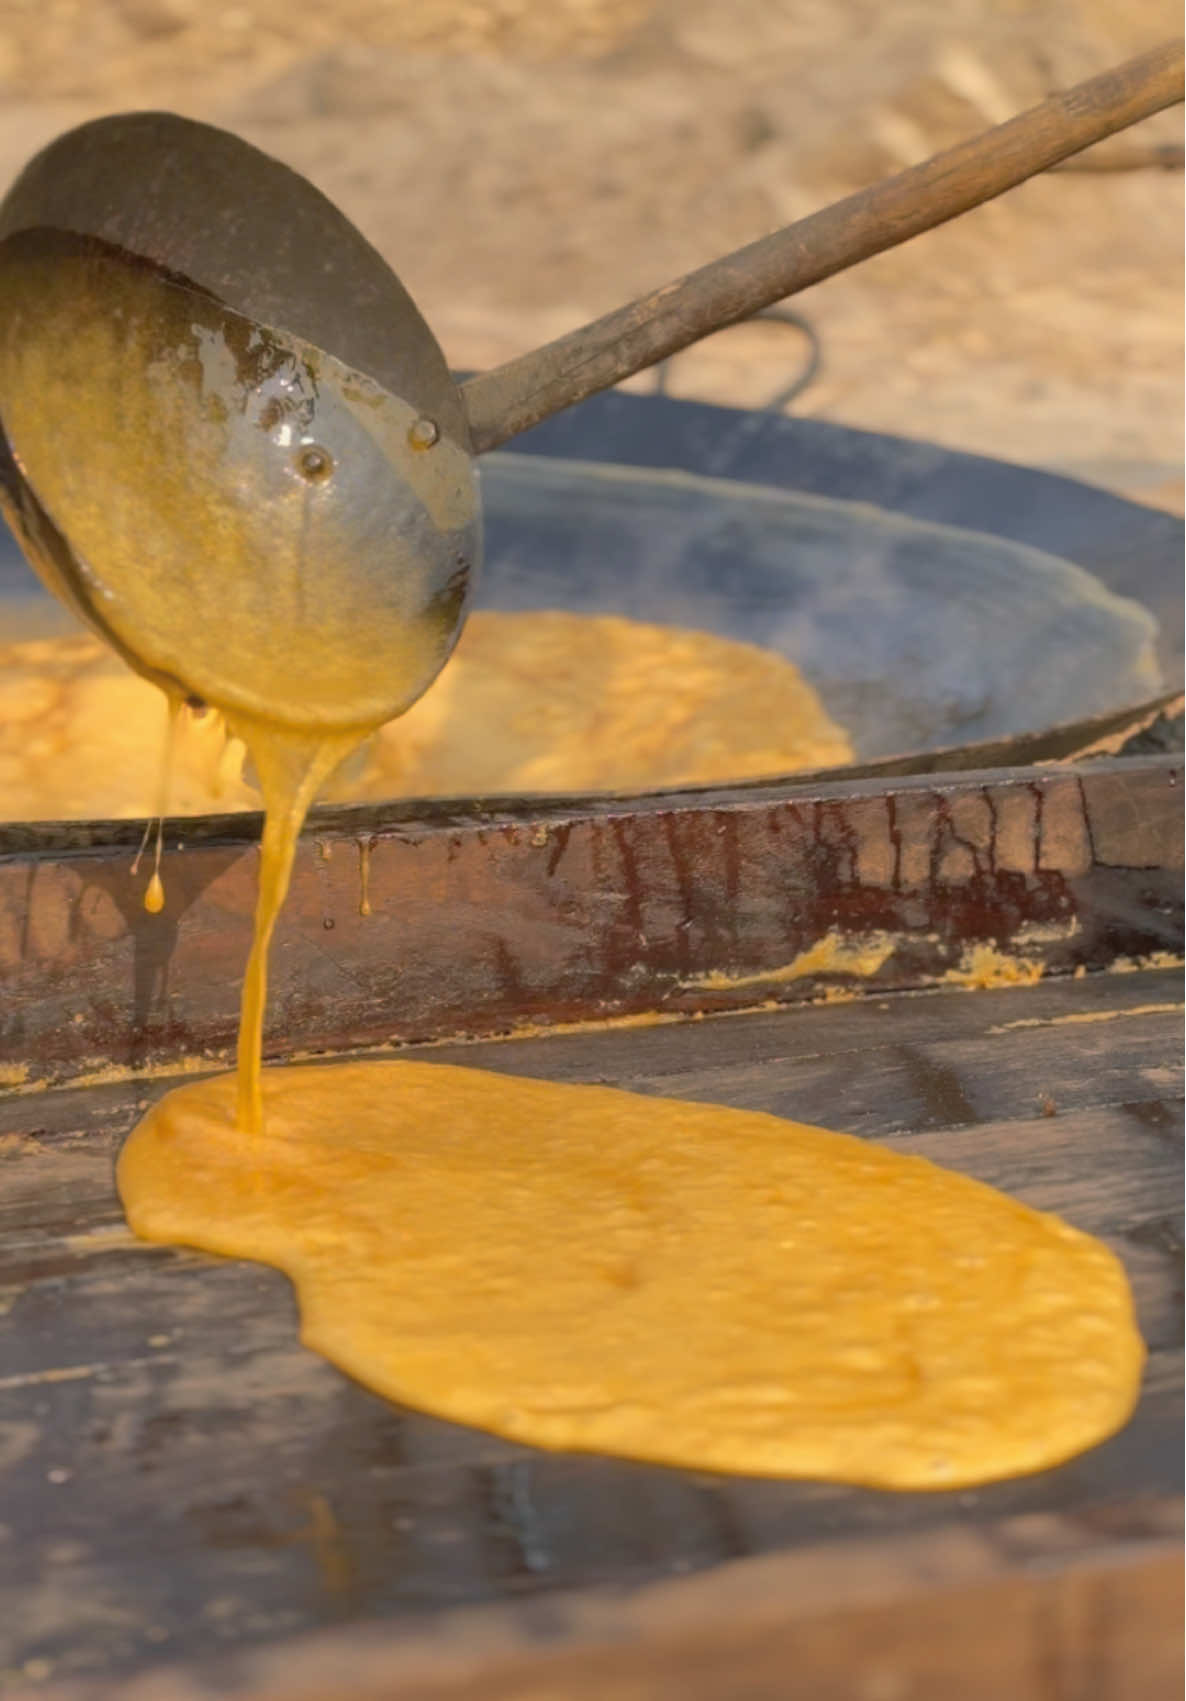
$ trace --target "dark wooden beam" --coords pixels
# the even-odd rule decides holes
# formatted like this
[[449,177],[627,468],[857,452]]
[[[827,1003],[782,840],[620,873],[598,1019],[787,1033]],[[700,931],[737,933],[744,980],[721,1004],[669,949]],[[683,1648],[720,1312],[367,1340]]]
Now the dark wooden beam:
[[[268,1055],[497,1034],[530,1027],[885,994],[889,990],[1030,980],[1171,955],[1181,949],[1182,759],[1161,756],[956,775],[793,783],[612,800],[390,805],[316,813],[301,842],[272,957]],[[0,1064],[11,1078],[60,1080],[105,1067],[161,1068],[193,1055],[230,1056],[256,895],[258,816],[169,822],[163,868],[167,906],[157,917],[142,910],[143,879],[130,874],[138,823],[0,828]],[[360,914],[365,876],[370,914]]]

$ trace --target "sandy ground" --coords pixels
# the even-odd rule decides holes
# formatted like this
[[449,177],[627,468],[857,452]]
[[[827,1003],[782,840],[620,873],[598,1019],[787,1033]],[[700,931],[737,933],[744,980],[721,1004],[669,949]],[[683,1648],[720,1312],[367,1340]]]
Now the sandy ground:
[[[664,280],[998,120],[1177,31],[1180,9],[1160,0],[764,0],[326,0],[300,8],[281,0],[0,0],[0,182],[58,130],[102,111],[158,105],[231,126],[308,174],[345,208],[400,271],[457,366],[482,367],[530,347]],[[1181,176],[1149,171],[1050,175],[963,219],[797,298],[823,338],[824,368],[796,411],[1067,470],[1180,508],[1182,435]],[[802,353],[794,332],[754,325],[718,337],[673,365],[673,392],[756,405],[792,376]],[[1177,140],[1181,121],[1171,112],[1142,127],[1142,140]]]

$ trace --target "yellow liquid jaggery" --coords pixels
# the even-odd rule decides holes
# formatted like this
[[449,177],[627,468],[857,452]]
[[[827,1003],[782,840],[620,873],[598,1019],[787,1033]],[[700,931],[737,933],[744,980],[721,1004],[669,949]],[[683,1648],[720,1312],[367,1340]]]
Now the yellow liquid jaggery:
[[[171,715],[164,774],[199,809],[257,802],[241,771],[249,746],[266,810],[255,935],[244,983],[237,1074],[178,1088],[146,1115],[122,1152],[118,1181],[130,1225],[141,1237],[277,1264],[296,1283],[306,1343],[379,1392],[436,1414],[547,1447],[586,1449],[684,1466],[909,1488],[978,1484],[1055,1464],[1106,1437],[1126,1420],[1138,1394],[1143,1352],[1122,1267],[1102,1245],[977,1183],[853,1139],[759,1115],[415,1063],[259,1070],[269,939],[288,886],[296,838],[312,797],[372,728],[334,737],[240,724],[231,741],[218,719]],[[695,683],[676,710],[620,665],[600,670],[614,687],[590,696],[595,668],[573,664],[563,691],[552,681],[536,701],[559,711],[531,721],[533,658],[556,648],[557,629],[519,627],[519,679],[491,651],[466,688],[423,700],[420,745],[371,743],[367,769],[378,795],[439,791],[646,786],[789,767],[769,739],[770,702],[747,724],[742,682]],[[104,801],[78,812],[148,814],[142,800],[125,809],[144,708],[95,717],[96,704],[55,717],[52,679],[38,731],[26,713],[15,751],[39,744],[25,775],[52,793],[56,737],[78,773],[77,733],[97,740],[79,798],[99,775]],[[160,697],[139,681],[110,674],[78,652],[56,661],[68,684],[148,693],[160,739]],[[465,700],[471,729],[446,753]],[[492,751],[505,778],[476,782]],[[642,660],[634,635],[619,633],[619,652]],[[715,689],[720,718],[694,716]],[[155,872],[145,900],[154,909],[164,898]],[[8,704],[29,705],[18,678]],[[729,746],[735,723],[752,734]]]
[[[853,748],[796,668],[782,657],[749,644],[620,618],[549,612],[506,614],[480,611],[472,615],[450,662],[434,685],[406,714],[369,737],[356,757],[322,791],[335,802],[362,802],[404,797],[559,791],[640,790],[656,786],[721,783],[849,762]],[[145,817],[160,812],[154,781],[165,715],[160,691],[122,665],[96,637],[81,635],[0,646],[0,819]],[[169,806],[176,815],[259,809],[261,792],[244,774],[246,748],[217,713],[182,710],[175,740]]]
[[302,733],[265,724],[240,722],[241,734],[255,761],[265,809],[253,940],[244,976],[237,1050],[237,1126],[244,1134],[259,1135],[263,1125],[261,1074],[263,1027],[266,1008],[268,955],[274,926],[288,891],[297,840],[310,804],[328,775],[360,741],[357,734]]
[[130,1225],[140,1237],[278,1265],[296,1284],[304,1343],[380,1394],[434,1414],[543,1447],[586,1450],[685,1467],[921,1490],[973,1485],[1050,1467],[1100,1441],[1126,1422],[1137,1397],[1144,1355],[1122,1266],[1101,1243],[980,1183],[862,1140],[751,1113],[419,1062],[387,1061],[265,1071],[265,1133],[246,1141],[235,1126],[235,1079],[219,1077],[175,1089],[148,1114],[122,1151],[117,1178]]

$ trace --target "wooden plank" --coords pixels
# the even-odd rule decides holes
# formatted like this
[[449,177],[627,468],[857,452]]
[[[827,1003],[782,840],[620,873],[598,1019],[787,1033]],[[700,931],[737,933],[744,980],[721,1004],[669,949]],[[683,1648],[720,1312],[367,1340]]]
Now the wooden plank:
[[[3,1589],[6,1652],[13,1666],[46,1658],[59,1674],[98,1672],[113,1680],[164,1655],[184,1661],[341,1621],[388,1619],[411,1631],[427,1617],[466,1603],[548,1600],[555,1592],[604,1585],[633,1589],[663,1576],[710,1568],[751,1554],[905,1538],[958,1524],[966,1530],[1007,1517],[1066,1517],[1103,1529],[1140,1498],[1163,1501],[1168,1483],[1150,1462],[1178,1445],[1182,1409],[1174,1397],[1148,1399],[1130,1432],[1086,1459],[1036,1480],[960,1496],[885,1497],[827,1488],[701,1478],[607,1461],[524,1454],[501,1442],[387,1410],[280,1337],[259,1340],[244,1364],[227,1339],[258,1315],[259,1296],[240,1306],[228,1280],[204,1293],[204,1323],[172,1286],[166,1316],[189,1339],[151,1353],[143,1336],[122,1366],[98,1370],[89,1380],[30,1386],[51,1410],[46,1444],[21,1462],[25,1493],[5,1495],[15,1577]],[[134,1304],[150,1296],[136,1283],[126,1296]],[[291,1313],[276,1307],[290,1332]]]
[[[1079,1701],[1169,1701],[1180,1693],[1182,1563],[1172,1544],[1145,1531],[1119,1565],[1098,1558],[1089,1533],[1071,1521],[1045,1520],[1036,1541],[1033,1520],[1020,1519],[974,1535],[952,1530],[854,1553],[828,1546],[719,1568],[709,1576],[655,1585],[626,1597],[590,1593],[553,1602],[549,1611],[452,1611],[430,1630],[400,1637],[377,1627],[310,1638],[199,1674],[173,1671],[127,1683],[120,1701],[209,1701],[233,1692],[245,1701],[518,1701],[722,1701],[948,1701],[957,1694],[971,1701]],[[55,1687],[49,1701],[106,1701],[111,1692],[85,1683]],[[23,1697],[48,1701],[44,1688]]]
[[[862,1102],[867,1130],[994,1183],[1109,1239],[1128,1265],[1151,1354],[1142,1406],[1122,1435],[1056,1471],[974,1492],[913,1496],[709,1476],[532,1450],[387,1405],[298,1347],[289,1284],[274,1271],[137,1246],[119,1232],[111,1166],[117,1143],[155,1082],[9,1096],[0,1106],[9,1135],[0,1203],[0,1431],[6,1446],[0,1574],[0,1665],[48,1661],[61,1681],[93,1677],[105,1701],[133,1694],[132,1673],[168,1658],[191,1669],[209,1653],[235,1650],[236,1667],[216,1680],[236,1696],[297,1695],[306,1675],[323,1671],[322,1695],[412,1694],[518,1696],[548,1682],[578,1696],[588,1670],[638,1693],[696,1693],[693,1620],[703,1618],[702,1676],[728,1646],[758,1698],[794,1692],[772,1686],[791,1649],[819,1648],[811,1693],[850,1695],[864,1670],[906,1672],[911,1698],[979,1660],[1010,1696],[1052,1692],[1016,1687],[1039,1656],[1069,1684],[1082,1650],[1079,1632],[1037,1632],[1081,1597],[1114,1614],[1101,1646],[1116,1666],[1100,1696],[1122,1696],[1124,1674],[1160,1683],[1167,1624],[1161,1555],[1176,1528],[1181,1422],[1180,1162],[1175,1084],[1180,978],[1155,972],[992,992],[897,996],[875,1005],[769,1011],[731,1019],[433,1050],[424,1054],[570,1079],[608,1079],[681,1092],[704,1069],[703,1096],[770,1107],[796,1089],[800,1114],[841,1123]],[[784,1562],[796,1566],[770,1594],[771,1624],[732,1646],[733,1594],[631,1630],[631,1613],[669,1578]],[[351,1625],[347,1640],[244,1667],[242,1650],[335,1623]],[[940,1596],[954,1543],[981,1543],[993,1565]],[[1055,1116],[1036,1114],[1024,1078],[1044,1061],[1067,1085]],[[882,1099],[853,1100],[854,1055],[876,1052]],[[589,1627],[590,1594],[614,1584],[624,1616]],[[970,1655],[972,1628],[995,1615],[1009,1648]],[[906,1596],[852,1595],[854,1577],[907,1580]],[[939,1100],[918,1087],[917,1057],[946,1072]],[[834,1576],[836,1594],[808,1611],[805,1578]],[[933,1672],[903,1665],[909,1637],[932,1651]],[[455,1618],[486,1603],[492,1619]],[[962,1625],[962,1657],[944,1625]]]
[[[323,812],[302,842],[273,957],[270,1052],[511,1032],[516,1026],[642,1012],[693,1013],[967,981],[1039,977],[1181,950],[1181,760],[1152,757],[968,775],[764,787],[581,803],[527,800],[506,809],[444,804]],[[166,912],[148,917],[129,867],[135,824],[0,827],[0,1067],[55,1081],[111,1063],[146,1068],[197,1055],[228,1056],[254,907],[257,819],[242,817],[171,823],[166,841]],[[363,866],[367,867],[371,915],[359,915]]]
[[[859,1056],[879,1078],[863,1093],[864,1069],[846,1074],[845,1117],[857,1112],[860,1132],[883,1135],[908,1122],[926,1102],[910,1091],[897,1049],[900,1045],[929,1046],[989,1039],[992,1062],[987,1074],[969,1073],[960,1083],[965,1094],[978,1092],[981,1078],[1025,1115],[1038,1101],[1031,1072],[1044,1065],[1066,1077],[1059,1104],[1067,1109],[1139,1099],[1179,1090],[1178,1036],[1183,998],[1182,974],[1174,969],[1122,975],[1107,974],[955,995],[942,992],[744,1012],[735,1020],[680,1018],[662,1023],[593,1023],[572,1031],[548,1029],[527,1038],[435,1045],[414,1053],[441,1061],[556,1079],[600,1082],[679,1096],[710,1096],[716,1073],[722,1077],[721,1093],[735,1097],[745,1071],[760,1069],[769,1085],[794,1078],[802,1087],[795,1108],[787,1103],[780,1111],[808,1121],[836,1114],[829,1075],[813,1076],[813,1066],[843,1056]],[[50,1139],[88,1131],[127,1132],[139,1108],[181,1076],[142,1074],[108,1065],[90,1084],[47,1091],[0,1088],[0,1134],[23,1132]],[[1020,1063],[1019,1039],[1032,1048]]]
[[[852,1023],[844,1044],[817,1050],[821,1011],[746,1015],[740,1022],[566,1037],[549,1038],[545,1051],[534,1041],[433,1049],[433,1058],[486,1068],[623,1085],[634,1091],[762,1109],[805,1122],[841,1119],[847,1130],[884,1137],[905,1129],[958,1127],[976,1122],[989,1105],[997,1116],[1049,1115],[1123,1102],[1152,1100],[1180,1088],[1179,1045],[1182,1017],[1181,978],[1166,976],[1163,996],[1148,1004],[1106,1011],[1082,1011],[1068,999],[1065,1014],[1046,1020],[1010,1014],[1025,1009],[1025,992],[977,993],[973,1002],[998,1018],[981,1037],[947,1036],[951,1022],[920,1020],[904,1031],[897,1001],[879,1007],[879,1026]],[[845,1054],[850,1065],[838,1106],[835,1064]]]

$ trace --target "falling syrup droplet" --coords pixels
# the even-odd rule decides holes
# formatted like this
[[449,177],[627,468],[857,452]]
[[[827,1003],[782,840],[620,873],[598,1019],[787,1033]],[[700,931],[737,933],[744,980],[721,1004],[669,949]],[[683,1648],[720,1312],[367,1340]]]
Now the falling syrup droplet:
[[166,705],[166,725],[158,792],[158,810],[147,822],[130,871],[135,878],[155,824],[154,870],[143,898],[144,909],[151,914],[158,914],[164,909],[165,895],[160,872],[163,843],[163,823],[168,807],[170,785],[178,725],[183,705],[181,698],[168,698]]

